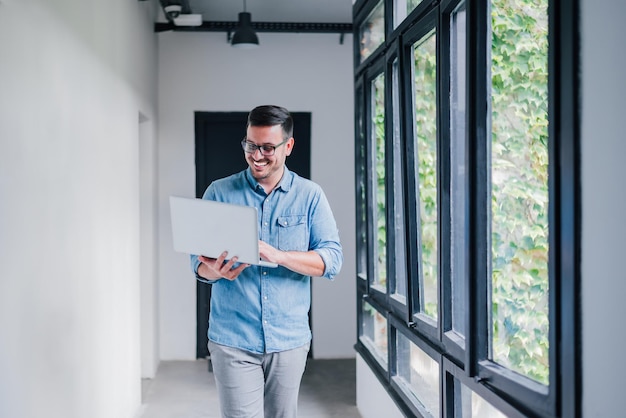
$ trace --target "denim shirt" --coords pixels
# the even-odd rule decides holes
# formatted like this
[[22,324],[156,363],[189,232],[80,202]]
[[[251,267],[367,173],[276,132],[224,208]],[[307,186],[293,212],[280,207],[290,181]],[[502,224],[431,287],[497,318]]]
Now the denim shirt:
[[[252,265],[247,268],[233,281],[224,279],[213,281],[197,279],[212,284],[208,337],[213,342],[257,353],[269,353],[293,349],[308,343],[311,338],[308,316],[311,301],[310,284],[311,277],[294,272],[284,267],[270,268]],[[332,280],[339,272],[343,262],[343,256],[337,226],[329,204],[320,186],[291,172],[285,167],[284,175],[277,187],[268,195],[252,175],[249,168],[241,172],[213,182],[204,193],[203,199],[257,207],[259,215],[259,239],[281,250],[288,251],[314,251],[320,255],[325,265],[323,276]],[[196,255],[191,255],[191,267],[196,274],[200,263]]]

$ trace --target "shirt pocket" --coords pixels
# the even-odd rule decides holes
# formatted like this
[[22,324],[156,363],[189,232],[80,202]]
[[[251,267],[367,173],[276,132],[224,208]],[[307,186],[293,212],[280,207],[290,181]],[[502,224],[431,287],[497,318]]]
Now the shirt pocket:
[[283,251],[307,251],[309,242],[306,215],[287,215],[277,217],[278,231],[278,248]]

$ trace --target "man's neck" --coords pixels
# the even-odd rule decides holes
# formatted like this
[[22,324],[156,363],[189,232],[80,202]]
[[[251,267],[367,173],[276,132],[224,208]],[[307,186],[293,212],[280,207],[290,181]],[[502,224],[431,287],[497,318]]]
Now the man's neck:
[[277,175],[274,175],[268,178],[264,179],[262,179],[259,183],[264,189],[267,195],[268,194],[269,195],[278,185],[282,179],[284,175],[285,170],[284,167],[280,173],[274,173]]

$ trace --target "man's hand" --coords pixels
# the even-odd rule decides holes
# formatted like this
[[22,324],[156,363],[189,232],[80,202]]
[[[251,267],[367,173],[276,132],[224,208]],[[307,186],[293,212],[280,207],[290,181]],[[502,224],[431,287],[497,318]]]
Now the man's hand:
[[217,259],[199,256],[200,265],[198,268],[198,275],[209,280],[214,280],[224,278],[231,281],[236,279],[243,270],[249,266],[249,264],[241,264],[235,268],[232,268],[237,261],[236,255],[227,262],[225,260],[227,256],[227,252],[223,252]]
[[264,260],[278,264],[291,270],[298,273],[309,276],[318,277],[324,274],[325,265],[321,256],[314,251],[282,251],[262,241],[259,241],[259,249],[260,257]]
[[283,252],[270,245],[263,241],[259,240],[259,254],[262,260],[268,261],[273,263],[282,264],[283,258]]

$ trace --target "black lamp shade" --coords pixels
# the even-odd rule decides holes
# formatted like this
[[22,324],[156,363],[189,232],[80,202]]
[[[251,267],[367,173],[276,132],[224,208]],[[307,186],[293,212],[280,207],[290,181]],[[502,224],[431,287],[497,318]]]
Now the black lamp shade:
[[232,38],[231,44],[233,47],[246,48],[253,48],[259,45],[258,37],[252,27],[251,22],[251,14],[247,12],[240,12],[239,15],[238,27],[235,32]]

